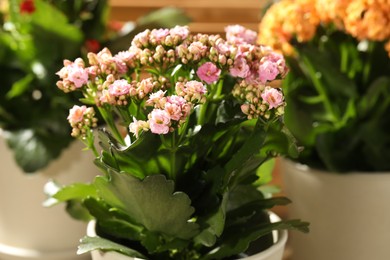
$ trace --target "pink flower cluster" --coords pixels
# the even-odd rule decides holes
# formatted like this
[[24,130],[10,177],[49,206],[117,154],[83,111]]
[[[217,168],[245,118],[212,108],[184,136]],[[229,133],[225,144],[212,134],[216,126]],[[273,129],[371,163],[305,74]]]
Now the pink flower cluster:
[[129,129],[137,138],[141,130],[146,131],[150,130],[153,134],[166,134],[173,131],[182,123],[186,121],[187,118],[190,114],[194,106],[205,100],[206,89],[201,82],[194,81],[190,81],[186,83],[182,83],[178,82],[176,86],[177,91],[177,95],[165,96],[166,91],[160,90],[150,95],[146,103],[149,106],[153,106],[153,110],[148,115],[148,121],[140,120],[135,120],[130,124]]
[[283,94],[280,89],[270,87],[270,86],[251,84],[245,81],[241,81],[240,84],[236,84],[233,90],[233,95],[238,99],[242,101],[241,109],[244,114],[250,119],[262,117],[262,118],[269,119],[273,115],[279,116],[283,114],[285,105],[284,98]]
[[70,134],[74,137],[85,137],[85,136],[90,129],[96,127],[97,125],[97,118],[95,118],[95,112],[93,108],[91,107],[86,107],[85,105],[81,106],[74,105],[69,111],[69,115],[67,118],[72,128],[72,133]]
[[251,44],[255,44],[257,39],[257,33],[254,31],[245,28],[245,27],[238,25],[230,25],[225,28],[226,36],[227,41],[234,44],[241,44],[246,43]]
[[84,62],[81,58],[77,58],[74,63],[68,60],[64,60],[64,66],[60,71],[56,73],[59,77],[63,79],[63,81],[58,81],[57,83],[57,87],[65,92],[70,92],[80,88],[86,84],[88,83],[89,76],[88,72],[85,68],[85,66]]
[[160,29],[146,30],[142,32],[135,36],[132,42],[132,46],[135,46],[142,49],[151,46],[163,45],[166,46],[176,46],[187,38],[190,34],[189,30],[187,26],[177,26],[170,29]]
[[268,87],[270,81],[283,77],[288,72],[283,56],[276,53],[268,47],[255,44],[256,33],[241,26],[236,25],[226,27],[226,40],[219,35],[190,34],[188,27],[179,26],[169,29],[160,29],[146,30],[135,36],[129,49],[113,55],[107,47],[97,53],[88,53],[88,67],[83,60],[79,58],[74,61],[64,61],[64,66],[57,74],[60,78],[56,85],[65,92],[78,90],[82,91],[89,104],[95,103],[99,109],[107,109],[106,113],[114,112],[121,116],[136,111],[136,115],[126,115],[126,124],[130,124],[130,130],[137,138],[141,131],[150,131],[156,134],[165,134],[171,132],[182,124],[196,105],[200,105],[214,98],[224,98],[228,95],[217,97],[222,91],[223,82],[227,76],[234,78],[236,84],[233,90],[233,96],[241,102],[242,112],[249,118],[262,117],[266,119],[283,113],[284,102],[281,90]]

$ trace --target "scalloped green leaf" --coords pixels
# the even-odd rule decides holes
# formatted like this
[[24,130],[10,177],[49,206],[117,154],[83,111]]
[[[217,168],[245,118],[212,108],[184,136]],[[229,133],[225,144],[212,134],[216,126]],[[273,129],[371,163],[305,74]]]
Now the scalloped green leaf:
[[125,246],[119,244],[109,240],[99,237],[89,237],[87,236],[81,239],[81,243],[78,247],[77,254],[83,254],[94,250],[109,251],[115,251],[124,255],[146,259],[146,257],[142,254],[137,251]]
[[143,180],[138,179],[126,173],[119,173],[109,169],[110,179],[100,176],[95,179],[95,185],[97,188],[99,196],[109,205],[122,211],[130,217],[135,223],[140,224],[150,231],[182,239],[189,239],[198,233],[198,225],[189,221],[194,213],[194,209],[191,205],[191,201],[185,193],[181,192],[174,192],[174,182],[166,179],[165,175],[156,175],[148,176]]

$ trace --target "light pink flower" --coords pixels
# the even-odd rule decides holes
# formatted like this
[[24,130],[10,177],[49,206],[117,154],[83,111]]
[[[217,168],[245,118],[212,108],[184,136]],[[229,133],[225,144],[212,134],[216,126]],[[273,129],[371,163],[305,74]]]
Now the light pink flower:
[[230,70],[230,74],[234,77],[247,78],[249,75],[250,77],[250,68],[245,58],[239,55],[238,55],[235,60],[233,66]]
[[193,56],[193,60],[198,60],[202,57],[203,57],[207,50],[207,46],[200,42],[193,42],[189,45],[188,49],[189,53],[191,53]]
[[221,73],[221,71],[216,65],[211,62],[206,62],[199,67],[196,73],[199,78],[209,84],[216,82],[218,80]]
[[169,35],[170,30],[168,29],[153,29],[151,32],[151,37],[153,37],[157,42],[155,43],[160,44],[165,38],[165,37]]
[[148,122],[140,120],[136,120],[134,117],[132,124],[131,122],[129,126],[129,131],[134,134],[137,139],[139,136],[140,131],[147,131],[149,130],[149,126]]
[[[67,73],[67,79],[73,83],[75,83],[74,84],[76,88],[81,88],[83,85],[88,83],[88,71],[81,67],[75,64],[73,64],[66,67]],[[59,75],[61,72],[60,70]]]
[[219,54],[225,55],[229,55],[231,50],[230,49],[230,45],[224,42],[222,43],[218,43],[216,46],[216,48]]
[[114,56],[112,59],[116,66],[117,73],[121,75],[124,75],[128,70],[127,66],[125,61],[124,61],[118,57]]
[[115,104],[115,97],[111,96],[108,90],[106,89],[105,88],[102,92],[100,98],[99,96],[99,100],[102,104],[103,103]]
[[261,98],[269,105],[269,109],[276,108],[282,105],[284,101],[283,100],[283,96],[282,92],[274,88],[268,87],[266,87],[266,88],[262,94],[261,93]]
[[169,115],[171,119],[172,120],[179,121],[182,117],[182,112],[181,105],[178,103],[172,102],[172,99],[171,101],[169,96],[166,104],[164,109]]
[[186,101],[183,97],[175,95],[173,95],[167,97],[167,101],[165,105],[164,110],[168,112],[170,116],[171,119],[177,121],[185,119],[190,113],[192,105]]
[[244,27],[240,25],[232,25],[225,27],[226,37],[227,41],[234,44],[240,44],[244,43],[255,44],[257,39],[257,33],[254,31],[247,29]]
[[150,33],[151,33],[149,29],[146,30],[135,35],[131,43],[132,46],[143,47],[147,46],[147,45],[149,41],[149,37]]
[[109,86],[108,91],[111,96],[120,96],[128,94],[131,87],[127,80],[121,79],[122,80],[117,80],[115,81]]
[[164,107],[166,102],[166,98],[165,95],[166,91],[160,90],[156,92],[151,94],[146,102],[146,105],[153,106],[154,106],[157,108],[162,108]]
[[187,93],[196,94],[204,95],[207,91],[207,89],[202,83],[198,81],[193,80],[185,83],[186,91]]
[[170,116],[168,112],[164,110],[159,109],[155,109],[148,115],[149,120],[149,124],[151,132],[157,134],[166,134],[169,132],[170,128]]
[[193,80],[194,81],[189,81],[185,83],[181,82],[177,82],[175,88],[176,93],[187,101],[190,102],[196,102],[203,103],[205,100],[205,95],[207,91],[207,89],[201,82]]
[[178,36],[181,40],[183,40],[187,38],[190,32],[189,31],[188,26],[175,26],[175,27],[170,29],[170,33],[172,37],[174,37]]
[[139,50],[138,48],[134,48],[134,46],[131,46],[129,49],[133,51],[121,51],[117,53],[114,57],[119,59],[126,63],[127,63],[133,59],[136,55],[138,50]]
[[144,96],[148,94],[152,91],[154,87],[152,78],[148,78],[144,79],[140,82],[137,85],[137,91],[139,98],[143,98]]
[[68,115],[67,119],[70,124],[74,124],[78,123],[82,121],[87,110],[87,108],[85,105],[81,106],[74,105],[69,111],[69,115]]
[[259,67],[258,74],[259,74],[259,78],[262,83],[264,83],[267,81],[271,81],[275,79],[278,76],[279,72],[277,63],[267,60],[266,61],[262,63]]

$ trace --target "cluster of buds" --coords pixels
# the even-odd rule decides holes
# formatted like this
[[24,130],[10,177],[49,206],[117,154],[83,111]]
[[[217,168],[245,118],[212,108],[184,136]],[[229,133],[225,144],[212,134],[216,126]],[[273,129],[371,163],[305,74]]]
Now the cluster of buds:
[[[188,28],[177,26],[171,29],[162,29],[146,30],[135,36],[129,49],[114,55],[106,48],[98,53],[88,53],[88,59],[89,67],[85,66],[84,61],[79,58],[74,62],[64,61],[65,67],[57,73],[61,79],[56,85],[65,92],[81,90],[89,101],[94,103],[101,109],[110,109],[106,112],[112,112],[110,106],[116,106],[121,113],[130,113],[129,106],[137,106],[137,113],[146,113],[141,115],[137,114],[130,126],[130,130],[137,138],[141,131],[150,131],[156,134],[165,134],[173,131],[185,121],[195,106],[207,102],[208,92],[213,98],[223,90],[212,91],[222,87],[221,81],[228,75],[232,76],[238,83],[233,90],[233,94],[242,104],[242,112],[249,118],[255,118],[262,117],[266,119],[282,114],[284,103],[281,90],[267,87],[269,82],[286,75],[287,69],[283,56],[264,46],[254,44],[256,33],[239,25],[226,27],[227,39],[217,35],[202,34],[190,35]],[[75,136],[79,136],[83,125],[73,125]],[[129,115],[125,116],[127,124],[135,115]]]
[[179,45],[182,42],[189,36],[190,32],[187,26],[177,26],[170,29],[158,29],[148,30],[148,29],[141,33],[135,36],[131,44],[131,45],[141,49],[159,45],[170,47]]
[[90,66],[88,69],[88,73],[91,75],[91,79],[98,76],[105,75],[113,75],[117,78],[126,74],[129,69],[135,67],[135,61],[138,57],[138,52],[135,48],[131,51],[120,52],[114,57],[108,48],[105,48],[97,54],[93,53],[88,53],[88,59]]
[[145,104],[154,108],[148,115],[148,121],[134,119],[134,121],[130,124],[129,129],[137,138],[141,130],[146,131],[150,130],[152,133],[159,134],[166,134],[173,131],[186,121],[195,105],[205,101],[206,89],[201,82],[194,81],[190,81],[186,83],[178,82],[176,88],[178,91],[176,95],[165,96],[166,91],[160,90],[151,94]]
[[57,87],[66,93],[79,89],[88,83],[89,76],[88,72],[85,68],[85,63],[81,58],[77,58],[74,62],[67,60],[63,61],[64,67],[60,71],[56,73],[62,80],[57,82]]
[[232,94],[238,99],[242,101],[241,110],[247,117],[248,119],[261,118],[269,119],[272,114],[279,116],[284,113],[284,108],[285,104],[283,95],[280,89],[274,88],[260,84],[250,84],[244,80],[234,86]]
[[90,133],[91,129],[97,127],[97,119],[95,116],[95,112],[93,108],[92,107],[80,106],[75,105],[69,111],[68,121],[72,127],[72,131],[71,135],[76,138],[85,138],[88,133]]

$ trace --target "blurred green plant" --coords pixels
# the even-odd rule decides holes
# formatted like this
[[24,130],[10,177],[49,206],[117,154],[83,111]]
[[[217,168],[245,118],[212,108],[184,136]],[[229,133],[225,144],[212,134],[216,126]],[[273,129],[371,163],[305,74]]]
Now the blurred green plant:
[[72,140],[69,134],[70,130],[66,117],[70,106],[76,102],[80,96],[76,94],[65,95],[57,89],[53,87],[58,79],[55,74],[63,65],[64,58],[73,59],[77,57],[84,57],[88,51],[98,51],[107,45],[114,51],[118,49],[124,49],[130,45],[129,38],[140,30],[159,26],[170,27],[179,24],[187,24],[189,20],[180,9],[166,8],[150,13],[138,21],[126,23],[116,30],[109,20],[110,7],[107,0],[12,0],[2,3],[0,20],[1,24],[0,33],[0,72],[2,76],[0,80],[0,129],[9,146],[15,152],[15,159],[18,164],[25,172],[32,173],[48,165],[50,161],[58,157],[63,149],[67,147]]

